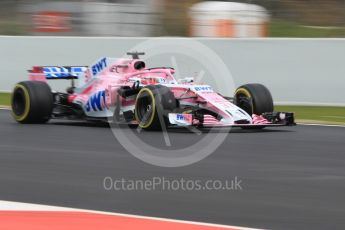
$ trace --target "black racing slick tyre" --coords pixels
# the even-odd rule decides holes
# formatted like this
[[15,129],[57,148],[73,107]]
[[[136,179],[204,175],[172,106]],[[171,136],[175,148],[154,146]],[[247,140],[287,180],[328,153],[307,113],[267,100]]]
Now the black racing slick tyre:
[[168,117],[168,113],[174,110],[177,106],[177,101],[174,95],[168,87],[160,85],[150,85],[141,89],[137,95],[135,105],[135,118],[137,121],[140,128],[147,130],[161,130],[166,128],[169,124]]
[[44,82],[34,81],[25,81],[19,83],[15,85],[12,95],[11,100],[12,114],[15,120],[20,123],[43,123],[47,122],[51,118],[53,107],[53,96],[50,86]]
[[273,104],[273,100],[271,94],[267,88],[264,85],[260,84],[246,84],[237,88],[235,92],[234,99],[235,104],[244,110],[250,115],[255,114],[260,115],[266,112],[273,112],[274,107]]

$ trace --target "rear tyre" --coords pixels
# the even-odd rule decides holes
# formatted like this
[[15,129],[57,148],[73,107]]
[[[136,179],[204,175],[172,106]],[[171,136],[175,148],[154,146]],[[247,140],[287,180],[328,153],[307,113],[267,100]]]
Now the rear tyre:
[[273,112],[273,100],[271,94],[267,88],[264,85],[260,84],[246,84],[241,86],[235,91],[234,100],[235,104],[239,107],[246,111],[249,115],[255,114],[260,115],[266,112]]
[[137,95],[136,99],[135,108],[135,118],[138,122],[140,128],[148,130],[161,130],[169,125],[168,117],[168,113],[172,111],[177,107],[177,103],[176,99],[171,91],[168,87],[160,85],[150,85],[141,89]]
[[53,96],[50,86],[44,82],[34,81],[24,81],[16,84],[12,94],[11,101],[12,115],[17,122],[22,123],[43,123],[47,122],[51,118],[53,107]]

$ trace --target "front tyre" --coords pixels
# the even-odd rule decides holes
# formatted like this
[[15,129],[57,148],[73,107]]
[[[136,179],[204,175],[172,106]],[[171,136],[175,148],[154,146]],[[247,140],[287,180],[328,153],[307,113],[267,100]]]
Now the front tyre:
[[135,109],[135,118],[139,124],[140,128],[148,130],[161,130],[169,125],[167,116],[169,112],[173,111],[177,106],[176,97],[175,99],[174,95],[168,87],[160,85],[150,85],[141,89],[138,94],[136,98]]
[[44,123],[48,121],[51,117],[53,108],[53,96],[50,86],[44,82],[34,81],[25,81],[19,83],[15,85],[12,95],[11,99],[12,115],[17,122],[22,123]]
[[256,114],[256,115],[260,115],[267,112],[273,112],[274,107],[273,106],[273,100],[271,94],[267,88],[264,85],[260,84],[246,84],[241,86],[235,91],[234,100],[235,104],[239,107],[246,111],[249,115]]

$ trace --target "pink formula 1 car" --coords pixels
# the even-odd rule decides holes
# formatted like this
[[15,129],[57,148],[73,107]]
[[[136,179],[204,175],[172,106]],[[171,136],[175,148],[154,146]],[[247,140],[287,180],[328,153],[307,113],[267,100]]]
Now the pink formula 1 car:
[[[53,118],[75,119],[92,121],[97,120],[111,121],[117,123],[135,124],[144,129],[161,129],[167,127],[189,126],[208,127],[222,127],[233,126],[245,128],[262,128],[268,126],[276,126],[295,125],[293,113],[281,112],[273,112],[273,103],[271,95],[267,88],[260,84],[247,84],[239,87],[232,98],[225,97],[216,92],[208,85],[194,83],[192,78],[181,79],[177,81],[174,76],[174,69],[165,67],[155,68],[146,68],[144,61],[138,58],[144,53],[127,53],[133,57],[116,59],[110,58],[102,58],[90,66],[35,66],[29,72],[29,81],[20,82],[15,86],[12,96],[12,113],[15,120],[21,123],[43,123]],[[53,80],[71,79],[73,85],[65,92],[53,92],[47,83],[47,80]],[[79,87],[74,87],[75,78],[79,80]]]

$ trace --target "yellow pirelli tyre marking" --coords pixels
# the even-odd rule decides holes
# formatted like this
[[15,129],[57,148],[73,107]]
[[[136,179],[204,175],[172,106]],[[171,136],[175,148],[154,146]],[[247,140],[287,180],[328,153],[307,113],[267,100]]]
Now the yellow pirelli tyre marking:
[[138,114],[138,110],[136,107],[135,112],[135,117],[138,122],[139,122],[139,126],[142,128],[148,128],[152,124],[155,114],[155,106],[156,108],[155,98],[153,93],[150,89],[146,88],[142,88],[144,89],[141,89],[137,96],[136,101],[136,105],[139,97],[140,99],[141,94],[144,92],[146,92],[151,96],[152,100],[152,113],[150,118],[146,124],[142,124],[140,120],[139,119]]
[[[25,109],[22,115],[16,115],[12,109],[12,114],[16,121],[20,121],[19,122],[24,120],[28,117],[30,110],[30,98],[29,93],[25,86],[24,86],[20,84],[16,84],[14,89],[13,92],[14,92],[18,89],[22,89],[24,93],[25,99]],[[13,94],[12,92],[11,99],[11,103],[13,100]]]
[[240,94],[242,94],[246,96],[247,97],[251,98],[251,94],[250,93],[247,89],[243,88],[238,88],[235,93],[235,95]]
[[[235,92],[235,96],[238,94],[242,94],[247,97],[249,98],[253,98],[252,97],[250,93],[247,89],[243,88],[238,88]],[[254,111],[254,109],[252,101],[251,103],[252,109],[252,114]]]

